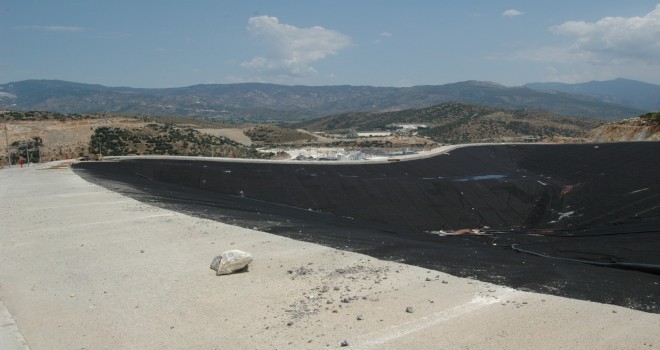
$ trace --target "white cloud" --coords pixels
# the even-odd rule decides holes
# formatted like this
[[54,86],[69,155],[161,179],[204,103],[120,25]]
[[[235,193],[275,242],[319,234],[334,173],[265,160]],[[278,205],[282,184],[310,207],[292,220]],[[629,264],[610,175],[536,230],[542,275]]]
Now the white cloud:
[[258,56],[248,61],[241,63],[243,67],[262,74],[281,76],[299,77],[317,73],[311,64],[328,56],[337,54],[339,50],[351,45],[351,39],[347,36],[336,31],[317,26],[306,28],[299,28],[292,25],[279,23],[276,17],[265,16],[249,17],[247,30],[253,35],[262,40],[268,49],[268,54],[264,57]]
[[660,3],[654,10],[642,17],[605,17],[596,22],[570,21],[550,28],[550,32],[574,38],[570,48],[575,53],[588,54],[594,62],[616,62],[620,63],[624,61],[635,60],[649,63],[660,64]]
[[606,80],[621,77],[646,81],[660,81],[660,36],[660,3],[649,13],[640,17],[606,17],[594,22],[578,21],[568,21],[548,29],[560,41],[551,45],[540,45],[511,52],[489,55],[488,59],[521,61],[541,63],[553,68],[545,71],[546,79],[552,81],[575,82],[593,80]]
[[37,25],[31,25],[29,26],[25,26],[17,27],[17,29],[28,29],[45,31],[54,32],[80,32],[85,31],[85,28],[77,26],[69,26],[53,25],[49,26]]
[[508,9],[502,13],[502,16],[509,17],[513,17],[523,15],[524,13],[518,10],[514,9]]
[[379,34],[379,37],[383,39],[377,39],[372,42],[374,44],[379,44],[384,40],[388,38],[392,37],[392,33],[388,32],[383,32]]

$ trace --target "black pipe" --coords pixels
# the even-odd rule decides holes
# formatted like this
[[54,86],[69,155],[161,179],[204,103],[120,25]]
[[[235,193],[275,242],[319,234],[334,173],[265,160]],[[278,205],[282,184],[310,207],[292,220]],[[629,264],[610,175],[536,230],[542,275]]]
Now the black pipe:
[[614,268],[637,271],[659,275],[660,275],[660,265],[641,263],[623,263],[619,262],[611,263],[607,263],[578,259],[564,258],[551,256],[546,254],[534,252],[516,247],[516,244],[512,244],[511,247],[514,251],[528,254],[544,258],[552,259],[556,260],[580,263],[604,267]]

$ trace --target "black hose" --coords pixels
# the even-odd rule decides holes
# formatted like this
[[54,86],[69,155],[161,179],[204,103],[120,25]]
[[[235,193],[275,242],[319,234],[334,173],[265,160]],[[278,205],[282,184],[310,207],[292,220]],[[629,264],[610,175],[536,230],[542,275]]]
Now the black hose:
[[608,263],[598,262],[587,260],[566,258],[556,257],[541,253],[531,251],[519,248],[516,245],[518,244],[512,244],[511,247],[514,251],[528,254],[544,258],[556,260],[580,263],[604,267],[614,268],[637,271],[659,275],[660,275],[660,265],[655,264],[637,263],[620,263],[622,262]]

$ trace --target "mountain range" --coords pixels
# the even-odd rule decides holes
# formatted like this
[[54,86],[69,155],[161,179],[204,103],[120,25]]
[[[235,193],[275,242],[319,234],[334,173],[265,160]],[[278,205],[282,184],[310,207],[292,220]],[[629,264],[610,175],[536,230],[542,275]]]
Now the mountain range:
[[604,81],[593,81],[585,83],[572,84],[558,83],[529,83],[524,86],[539,91],[550,91],[589,96],[599,99],[605,102],[615,103],[649,111],[656,111],[660,110],[660,85],[656,85],[628,79],[619,78],[614,80]]
[[[470,81],[441,85],[402,87],[343,86],[293,86],[255,83],[194,85],[189,87],[152,89],[146,88],[112,87],[55,80],[24,80],[0,85],[0,108],[20,110],[40,110],[67,113],[107,112],[136,115],[160,115],[183,116],[230,122],[301,121],[339,113],[354,112],[380,112],[426,107],[448,102],[460,102],[501,108],[542,110],[568,116],[579,116],[598,119],[615,120],[637,116],[654,109],[636,107],[627,103],[630,99],[623,96],[605,98],[572,92],[550,91],[552,87],[535,85],[519,87],[509,87],[492,82]],[[639,106],[653,106],[652,102],[646,102],[658,96],[652,93]],[[657,85],[648,84],[659,89]]]

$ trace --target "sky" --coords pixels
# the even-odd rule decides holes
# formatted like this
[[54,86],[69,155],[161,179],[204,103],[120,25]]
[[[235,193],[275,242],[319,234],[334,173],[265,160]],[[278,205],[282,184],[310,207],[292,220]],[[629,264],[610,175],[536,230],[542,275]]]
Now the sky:
[[187,0],[62,0],[1,0],[0,5],[0,83],[34,79],[57,79],[83,83],[148,88],[178,87],[199,84],[257,82],[293,85],[355,85],[388,86],[438,85],[469,80],[492,81],[511,87],[531,82],[559,82],[572,83],[625,78],[660,84],[660,2],[639,0],[557,0],[549,1],[355,0],[257,1]]

